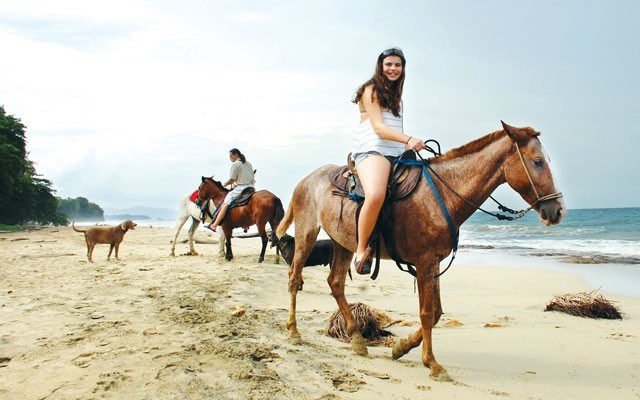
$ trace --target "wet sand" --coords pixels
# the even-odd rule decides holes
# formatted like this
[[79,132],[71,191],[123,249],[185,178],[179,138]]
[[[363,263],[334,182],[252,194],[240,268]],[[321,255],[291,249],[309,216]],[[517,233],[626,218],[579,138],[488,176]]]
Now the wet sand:
[[[218,257],[216,244],[196,244],[200,256],[169,256],[173,229],[141,227],[127,233],[120,249],[120,260],[106,261],[108,245],[97,245],[93,263],[86,262],[86,248],[82,235],[66,227],[0,234],[0,399],[367,399],[371,398],[522,399],[640,399],[640,299],[603,293],[625,313],[623,321],[592,320],[542,310],[553,295],[593,290],[580,276],[536,269],[492,267],[483,259],[480,267],[466,256],[441,278],[444,316],[434,331],[434,353],[454,382],[433,382],[422,362],[419,347],[395,362],[388,346],[369,347],[369,357],[356,356],[348,344],[326,336],[327,319],[337,308],[326,281],[328,267],[304,268],[305,289],[298,295],[298,325],[304,341],[302,345],[289,344],[284,326],[289,301],[286,263],[276,264],[273,249],[262,264],[258,264],[259,239],[233,239],[235,259],[229,263]],[[418,328],[417,299],[412,278],[386,261],[376,282],[360,275],[347,282],[346,294],[349,302],[362,302],[405,322],[387,327],[399,340]],[[201,241],[214,241],[214,235],[200,230],[197,235]],[[187,244],[178,243],[176,253],[187,253]]]

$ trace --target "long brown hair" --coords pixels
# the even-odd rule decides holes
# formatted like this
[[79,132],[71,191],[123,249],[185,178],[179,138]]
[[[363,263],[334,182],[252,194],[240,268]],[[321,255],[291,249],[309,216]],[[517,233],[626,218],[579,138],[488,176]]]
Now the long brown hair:
[[246,163],[246,159],[245,155],[240,152],[241,151],[236,148],[232,148],[229,152],[235,155],[239,156],[240,159],[243,164]]
[[[378,101],[382,109],[389,109],[396,117],[400,117],[400,106],[405,78],[405,74],[406,60],[402,51],[397,48],[393,48],[383,51],[378,57],[375,72],[372,78],[367,81],[359,87],[351,102],[358,104],[362,98],[365,88],[370,85],[373,85],[372,97],[371,101]],[[391,81],[386,78],[383,73],[383,62],[385,58],[392,55],[399,56],[402,63],[402,72],[400,78],[395,81]]]

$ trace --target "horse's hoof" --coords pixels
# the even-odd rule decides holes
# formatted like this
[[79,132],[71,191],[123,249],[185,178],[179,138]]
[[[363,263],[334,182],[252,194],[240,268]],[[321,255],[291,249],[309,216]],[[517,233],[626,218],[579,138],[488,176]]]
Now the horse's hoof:
[[352,349],[353,349],[356,354],[363,356],[367,356],[368,354],[368,350],[366,345],[361,335],[357,335],[359,336],[353,336],[351,342]]
[[394,343],[392,350],[392,359],[396,360],[400,358],[406,354],[406,353],[403,349],[404,346],[407,341],[406,339],[400,339]]
[[288,342],[293,345],[300,345],[303,343],[302,340],[301,336],[299,333],[289,334]]
[[432,368],[430,375],[431,379],[435,381],[442,382],[454,382],[454,380],[450,377],[445,369],[439,366],[439,370],[435,370]]

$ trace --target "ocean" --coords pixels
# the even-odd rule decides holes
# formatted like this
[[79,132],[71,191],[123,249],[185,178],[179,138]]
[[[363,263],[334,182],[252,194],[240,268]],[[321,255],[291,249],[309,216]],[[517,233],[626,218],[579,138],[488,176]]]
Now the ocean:
[[525,217],[515,221],[499,221],[495,218],[478,211],[461,227],[460,245],[472,248],[489,248],[505,252],[526,254],[534,256],[553,257],[565,262],[587,264],[591,263],[636,265],[640,263],[640,208],[605,208],[601,209],[580,209],[570,210],[560,224],[547,227],[539,221],[537,213],[531,211]]
[[501,262],[506,265],[549,269],[558,271],[580,274],[594,288],[636,297],[640,297],[640,208],[603,208],[599,209],[571,209],[559,225],[547,227],[539,221],[537,213],[530,211],[525,217],[515,221],[500,221],[489,215],[479,212],[474,213],[462,226],[460,232],[460,249],[458,259],[466,251],[476,259],[485,255],[491,259],[490,263]]

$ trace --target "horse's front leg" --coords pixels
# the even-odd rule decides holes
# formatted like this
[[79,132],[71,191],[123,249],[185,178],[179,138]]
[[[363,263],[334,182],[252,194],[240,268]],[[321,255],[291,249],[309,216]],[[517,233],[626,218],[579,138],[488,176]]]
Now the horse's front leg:
[[445,381],[451,381],[447,373],[445,368],[438,363],[433,353],[432,332],[433,327],[436,321],[436,284],[435,275],[438,270],[438,263],[434,260],[432,263],[424,265],[424,268],[417,268],[417,277],[422,335],[423,342],[422,345],[422,361],[424,365],[430,369],[430,375],[434,380]]
[[220,256],[225,255],[226,237],[223,231],[222,230],[219,234],[218,239],[218,255]]
[[351,346],[355,353],[361,355],[367,355],[368,351],[362,335],[344,294],[346,276],[349,268],[353,253],[334,242],[333,247],[333,257],[331,265],[330,273],[327,279],[329,285],[343,317],[345,321],[345,325],[347,333],[351,339]]
[[[395,342],[392,351],[392,358],[397,359],[405,355],[411,350],[421,344],[423,339],[423,331],[421,327],[417,331],[410,335],[405,339],[401,339]],[[442,311],[440,295],[440,280],[437,279],[434,286],[433,297],[434,295],[434,321],[433,326],[435,326],[443,313]]]

